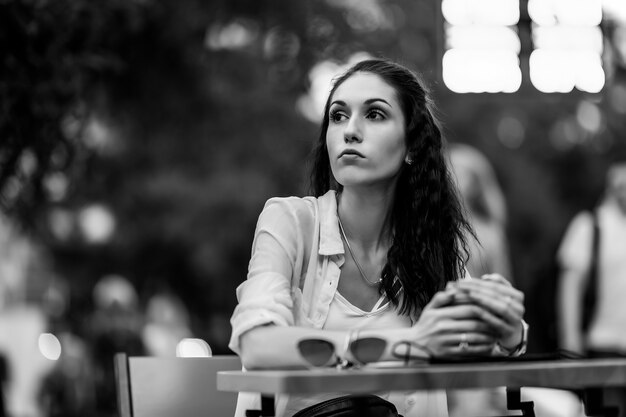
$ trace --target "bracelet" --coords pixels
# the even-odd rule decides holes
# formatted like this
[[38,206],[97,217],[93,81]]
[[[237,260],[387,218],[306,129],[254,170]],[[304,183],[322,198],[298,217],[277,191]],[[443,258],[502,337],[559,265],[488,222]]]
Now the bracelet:
[[522,338],[519,344],[512,348],[507,348],[503,346],[498,342],[497,345],[498,350],[507,356],[519,356],[525,353],[527,349],[528,339],[528,331],[529,327],[527,323],[523,320],[521,320],[522,328]]

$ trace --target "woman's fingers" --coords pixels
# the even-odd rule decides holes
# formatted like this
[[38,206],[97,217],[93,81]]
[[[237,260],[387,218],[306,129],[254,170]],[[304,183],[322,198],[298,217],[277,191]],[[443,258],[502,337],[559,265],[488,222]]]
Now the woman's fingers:
[[480,280],[468,280],[457,284],[457,289],[465,294],[468,299],[477,304],[504,318],[508,321],[516,321],[522,318],[524,311],[524,294],[520,291],[509,285],[501,282]]
[[453,333],[444,335],[439,338],[440,345],[438,351],[438,356],[473,356],[490,354],[492,351],[496,342],[496,338],[481,333],[465,332],[460,333]]
[[469,332],[459,332],[444,334],[440,336],[440,341],[443,345],[447,345],[449,346],[463,344],[465,343],[471,345],[493,345],[496,341],[496,337],[488,334],[477,332],[467,331]]
[[456,321],[463,320],[471,320],[478,323],[485,321],[491,323],[502,319],[498,317],[499,315],[494,313],[489,309],[477,302],[471,302],[463,304],[448,306],[424,312],[423,315],[436,317],[435,320],[442,321],[447,320],[454,321],[457,326]]
[[504,284],[512,287],[512,285],[506,278],[499,274],[495,273],[491,274],[485,274],[481,276],[481,279],[487,281],[492,281]]
[[483,320],[486,324],[492,328],[494,332],[500,335],[500,337],[505,337],[509,334],[514,331],[515,325],[522,320],[512,321],[504,320],[501,316],[492,314],[487,310],[482,310],[481,320]]
[[461,331],[477,331],[488,334],[495,334],[498,338],[506,339],[516,332],[522,319],[524,310],[523,305],[513,306],[514,302],[491,297],[481,294],[471,296],[472,301],[462,304],[449,306],[431,310],[427,315],[432,315],[432,319],[438,322],[437,329],[443,333],[449,333]]
[[494,314],[499,316],[508,321],[517,321],[521,319],[525,311],[522,298],[508,294],[495,294],[489,291],[475,290],[477,291],[470,291],[468,295],[473,302],[487,309]]
[[429,334],[442,340],[446,343],[453,343],[456,335],[463,333],[478,335],[476,339],[485,340],[491,340],[492,342],[500,336],[500,330],[494,327],[495,321],[485,320],[484,317],[486,313],[479,307],[472,305],[464,305],[462,306],[451,306],[432,310],[423,314],[421,324],[428,323],[430,329]]
[[468,355],[489,354],[496,343],[516,341],[515,337],[520,333],[519,329],[525,311],[523,293],[512,286],[501,276],[493,274],[481,279],[466,280],[449,283],[444,291],[438,292],[424,309],[416,326],[421,328],[420,332],[429,337],[428,347],[439,355]]
[[459,291],[469,292],[474,291],[478,291],[496,296],[509,296],[523,302],[523,293],[515,288],[502,277],[501,280],[483,279],[478,279],[458,281],[451,284],[451,287],[455,288]]
[[479,333],[492,336],[496,334],[493,330],[493,327],[484,321],[478,318],[465,318],[461,319],[452,319],[444,321],[439,326],[441,333],[455,333],[470,332]]

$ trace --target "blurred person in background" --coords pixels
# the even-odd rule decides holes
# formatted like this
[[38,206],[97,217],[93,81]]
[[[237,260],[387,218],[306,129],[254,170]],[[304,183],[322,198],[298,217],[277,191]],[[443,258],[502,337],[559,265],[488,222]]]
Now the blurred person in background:
[[96,394],[94,376],[94,369],[89,352],[89,348],[81,338],[69,331],[55,331],[62,348],[60,357],[55,361],[54,367],[49,374],[45,376],[41,385],[40,400],[47,417],[75,417],[92,416],[96,407],[95,400]]
[[142,339],[142,330],[144,323],[143,315],[139,307],[138,297],[134,287],[125,277],[113,274],[102,277],[96,284],[93,290],[94,310],[87,323],[87,338],[92,350],[93,361],[95,368],[96,405],[98,416],[117,416],[114,365],[114,355],[122,351],[130,355],[145,355],[145,349]]
[[43,295],[41,304],[48,317],[48,333],[40,341],[40,349],[43,355],[47,357],[52,365],[50,371],[43,377],[39,389],[38,398],[42,409],[46,411],[46,417],[78,417],[95,414],[95,375],[90,348],[82,337],[74,332],[73,325],[68,318],[68,308],[70,304],[70,285],[62,276],[56,276],[49,281]]
[[0,213],[0,354],[4,359],[6,372],[3,379],[4,403],[7,415],[35,417],[44,416],[46,410],[41,407],[38,398],[41,381],[54,366],[54,362],[44,357],[38,345],[39,336],[45,332],[49,324],[49,317],[42,308],[27,297],[29,283],[44,279],[41,270],[47,261],[42,248],[38,246],[14,224],[6,217]]
[[[238,304],[233,314],[230,348],[239,354],[246,369],[314,366],[305,347],[326,340],[332,349],[328,365],[335,359],[345,367],[360,361],[348,347],[367,338],[382,340],[382,348],[373,360],[392,361],[405,354],[424,360],[431,356],[516,355],[524,351],[527,326],[522,319],[524,313],[523,294],[497,273],[480,279],[466,279],[466,234],[471,228],[463,212],[443,154],[444,141],[435,118],[428,93],[414,72],[386,60],[366,60],[354,65],[334,82],[325,107],[322,126],[313,162],[312,181],[314,196],[269,199],[257,222],[247,280],[237,288]],[[376,393],[389,412],[406,416],[448,416],[445,391]],[[277,396],[276,416],[284,417],[340,396],[334,393],[311,396]],[[241,393],[236,415],[242,417],[244,409],[259,408],[259,397]]]
[[468,239],[470,257],[466,266],[472,276],[479,276],[489,273],[498,273],[506,277],[509,281],[513,282],[509,254],[509,247],[506,231],[507,212],[505,198],[492,166],[488,159],[478,150],[468,145],[462,144],[450,144],[449,159],[456,182],[471,224],[478,239]]
[[[626,158],[622,149],[613,152],[613,160],[608,169],[606,177],[606,189],[602,200],[592,213],[588,211],[581,212],[573,218],[565,233],[557,255],[561,271],[557,294],[557,313],[560,348],[594,357],[626,356],[626,333],[624,325],[626,321],[626,247]],[[585,291],[595,291],[595,308],[591,311],[588,327],[583,328],[583,303]],[[626,390],[621,389],[612,393],[608,401],[620,405],[622,416],[626,415]],[[590,276],[595,256],[595,279],[590,281]],[[593,250],[594,236],[597,232],[597,250]],[[597,223],[597,229],[594,225],[594,216]]]
[[189,314],[186,307],[180,299],[170,292],[164,292],[153,295],[149,300],[146,309],[146,320],[142,332],[142,338],[147,354],[151,356],[168,356],[172,357],[176,356],[176,350],[177,346],[182,339],[192,337],[189,320]]

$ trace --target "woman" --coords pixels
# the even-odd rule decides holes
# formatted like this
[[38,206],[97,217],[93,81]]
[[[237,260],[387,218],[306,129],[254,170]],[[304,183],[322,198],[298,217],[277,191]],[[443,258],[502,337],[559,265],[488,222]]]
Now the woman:
[[[429,97],[415,75],[404,67],[388,61],[370,60],[358,63],[335,81],[327,102],[312,172],[314,197],[269,199],[257,223],[247,280],[236,290],[239,302],[232,317],[231,349],[239,354],[246,369],[309,366],[297,344],[304,339],[326,339],[336,346],[336,354],[346,361],[356,361],[346,348],[350,340],[373,336],[388,341],[380,360],[398,359],[398,342],[410,342],[423,356],[431,352],[440,356],[486,355],[498,350],[515,353],[523,344],[523,294],[510,286],[504,278],[494,275],[485,280],[459,280],[464,277],[465,246],[464,233],[469,226],[463,215],[442,154],[442,137],[429,108]],[[440,393],[377,393],[392,402],[405,417],[413,415],[447,415],[445,396]],[[334,396],[330,394],[312,397],[278,396],[276,416],[290,416],[299,410]],[[238,411],[252,407],[241,395]]]

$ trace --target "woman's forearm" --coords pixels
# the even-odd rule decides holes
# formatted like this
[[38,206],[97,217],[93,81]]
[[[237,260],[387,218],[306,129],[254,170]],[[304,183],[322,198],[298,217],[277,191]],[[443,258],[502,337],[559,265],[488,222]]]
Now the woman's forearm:
[[298,352],[297,344],[301,339],[318,338],[330,341],[337,346],[345,337],[345,332],[321,330],[301,327],[268,325],[254,328],[242,335],[240,341],[242,362],[246,369],[281,368],[299,368],[306,367],[307,363]]

